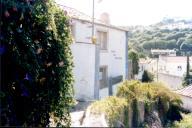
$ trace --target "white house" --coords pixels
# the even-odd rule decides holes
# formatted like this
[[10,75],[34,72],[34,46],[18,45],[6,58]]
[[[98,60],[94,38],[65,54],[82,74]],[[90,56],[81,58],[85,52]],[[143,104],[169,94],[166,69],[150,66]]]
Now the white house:
[[[186,74],[187,64],[187,57],[185,56],[161,56],[159,57],[158,66],[158,80],[164,83],[173,90],[181,89],[182,87],[182,82],[185,72]],[[192,57],[189,58],[190,68],[192,65]]]
[[[187,57],[185,56],[161,56],[160,55],[158,64],[159,66],[159,73],[163,73],[176,76],[183,77],[183,76],[186,72],[187,66]],[[192,57],[190,57],[189,60],[190,66],[192,66]]]
[[75,92],[75,98],[79,100],[91,100],[98,99],[114,94],[116,90],[117,84],[118,83],[127,78],[128,74],[128,46],[127,41],[128,43],[128,37],[127,39],[128,34],[127,30],[122,28],[110,25],[108,16],[106,13],[101,17],[105,17],[100,20],[95,20],[94,28],[94,32],[97,40],[97,44],[93,44],[91,39],[92,35],[92,21],[91,17],[87,16],[84,14],[74,9],[68,7],[62,6],[62,7],[71,18],[71,25],[74,42],[71,47],[74,60],[74,71],[73,69],[75,80],[74,88]]

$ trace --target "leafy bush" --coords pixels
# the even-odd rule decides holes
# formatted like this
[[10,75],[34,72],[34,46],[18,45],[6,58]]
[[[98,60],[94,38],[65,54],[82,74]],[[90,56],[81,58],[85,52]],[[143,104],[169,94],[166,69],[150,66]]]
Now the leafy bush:
[[139,101],[141,101],[145,103],[145,113],[148,114],[150,114],[155,108],[159,112],[160,118],[164,125],[165,124],[170,120],[172,121],[175,120],[170,117],[175,116],[171,114],[175,114],[177,113],[178,118],[174,119],[176,120],[180,120],[182,118],[180,114],[180,112],[178,112],[181,106],[182,102],[179,97],[179,96],[172,92],[167,88],[162,85],[164,84],[154,82],[152,83],[142,83],[138,81],[125,81],[119,87],[117,92],[117,96],[127,99],[127,101],[131,104],[135,99]]
[[21,126],[44,127],[48,125],[50,116],[56,117],[56,122],[60,127],[63,120],[63,126],[69,126],[70,124],[69,108],[73,100],[73,90],[72,86],[73,82],[72,71],[72,58],[70,48],[71,40],[68,17],[50,0],[4,0],[0,2],[1,7],[0,12],[2,15],[0,23],[0,38],[1,72],[1,99],[0,113],[1,117],[0,126]]
[[152,82],[153,81],[153,77],[154,77],[151,73],[145,70],[144,71],[142,77],[142,82]]
[[108,97],[102,100],[94,102],[95,103],[91,104],[90,109],[91,109],[91,113],[96,114],[98,114],[105,113],[110,127],[112,127],[116,126],[117,121],[120,120],[121,122],[124,110],[127,106],[128,104],[125,99],[116,97],[115,96],[111,96],[109,97]]

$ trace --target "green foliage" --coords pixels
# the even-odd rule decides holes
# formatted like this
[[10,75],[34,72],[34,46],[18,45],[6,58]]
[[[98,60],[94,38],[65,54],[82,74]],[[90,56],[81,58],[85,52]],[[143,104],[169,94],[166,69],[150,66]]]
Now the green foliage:
[[[129,48],[134,50],[138,52],[138,53],[142,53],[146,55],[149,55],[151,49],[176,49],[178,52],[179,53],[184,50],[190,52],[191,56],[192,54],[192,39],[191,34],[192,29],[191,28],[179,29],[167,29],[163,28],[165,24],[166,23],[162,23],[160,24],[156,24],[152,26],[142,27],[144,26],[138,26],[130,28],[129,27],[130,32],[129,39],[128,45],[129,43]],[[171,24],[172,23],[168,24],[171,25]],[[184,44],[183,46],[181,45]]]
[[125,99],[116,97],[115,96],[112,96],[108,97],[102,100],[94,102],[95,103],[91,104],[90,109],[91,109],[91,113],[95,114],[99,114],[104,113],[106,116],[110,127],[115,127],[117,122],[116,121],[120,120],[120,121],[124,120],[122,119],[123,113],[125,108],[127,108],[128,104]]
[[[145,104],[145,112],[146,114],[150,114],[153,109],[152,108],[153,106],[157,106],[155,107],[159,113],[161,121],[165,124],[169,121],[173,121],[174,119],[168,117],[172,117],[175,113],[180,118],[176,118],[175,120],[179,120],[181,118],[181,116],[179,112],[178,112],[180,108],[182,103],[179,97],[175,93],[171,92],[168,88],[164,87],[161,83],[154,83],[156,82],[150,83],[142,83],[138,81],[124,81],[119,87],[117,92],[117,96],[120,97],[127,99],[127,101],[130,103],[134,103],[135,105],[135,100],[144,102]],[[135,106],[134,109],[136,109]]]
[[189,56],[187,56],[187,66],[186,73],[184,77],[182,85],[185,86],[187,86],[191,84],[192,79],[192,75],[190,73],[190,67],[189,60]]
[[138,74],[139,67],[138,64],[139,58],[138,54],[134,51],[129,51],[128,54],[129,59],[132,60],[132,69],[133,67],[132,71],[134,75],[137,74]]
[[185,114],[187,115],[183,115],[183,119],[181,121],[177,121],[173,123],[175,124],[170,128],[192,128],[192,114]]
[[142,77],[142,82],[152,82],[154,77],[151,73],[145,70],[144,71]]
[[[5,1],[0,1],[2,18],[0,24],[1,32],[0,30],[1,65],[2,72],[1,91],[1,119],[0,126],[7,126],[44,127],[48,125],[50,116],[55,117],[57,126],[69,126],[70,122],[69,109],[73,101],[73,90],[72,86],[73,82],[72,67],[72,56],[70,49],[71,39],[69,25],[69,21],[67,17],[51,0],[7,0]],[[65,122],[61,125],[61,121]]]

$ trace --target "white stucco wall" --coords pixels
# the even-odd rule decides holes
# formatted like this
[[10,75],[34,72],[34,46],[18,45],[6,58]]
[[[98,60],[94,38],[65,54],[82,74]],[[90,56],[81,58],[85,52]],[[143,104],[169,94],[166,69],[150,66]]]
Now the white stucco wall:
[[[179,60],[181,57],[179,57],[178,58],[179,61],[174,62],[170,62],[166,61],[169,59],[176,58],[178,57],[167,57],[168,58],[164,57],[161,57],[160,55],[159,62],[159,68],[158,68],[160,73],[163,73],[172,75],[176,76],[183,77],[186,72],[187,66],[187,60],[185,56],[184,58],[185,60],[183,61]],[[192,65],[192,61],[190,57],[190,62],[189,60],[190,65]],[[181,66],[181,69],[178,69],[178,66]]]
[[95,46],[92,44],[87,44],[77,43],[73,43],[71,47],[73,55],[74,67],[73,71],[75,80],[74,86],[75,94],[75,98],[81,100],[90,100],[94,99],[94,91],[95,65],[95,58],[94,60],[95,53]]
[[113,29],[109,29],[108,32],[108,50],[106,51],[101,51],[100,56],[100,65],[108,65],[108,69],[109,77],[115,77],[119,75],[123,75],[123,78],[125,78],[125,60],[126,60],[125,55],[125,40],[126,42],[125,32],[123,31]]
[[[104,89],[100,89],[100,97],[98,98],[102,99],[107,97],[108,95],[109,97],[109,89],[107,88],[102,88]],[[117,90],[120,85],[120,83],[118,83],[112,86],[113,97],[114,96],[117,94]]]
[[[74,71],[75,83],[74,87],[75,91],[75,95],[76,99],[93,99],[94,97],[94,91],[95,69],[95,45],[91,43],[92,29],[92,24],[90,23],[77,20],[73,20],[73,24],[75,29],[74,33],[75,37],[75,43],[71,45],[73,55],[74,57],[74,66],[75,64]],[[111,77],[115,77],[121,75],[123,75],[123,79],[125,78],[126,74],[126,64],[125,66],[126,59],[125,52],[126,48],[125,46],[126,40],[126,36],[125,31],[114,29],[104,26],[99,25],[95,25],[95,36],[98,30],[99,31],[104,31],[108,33],[108,50],[106,51],[100,51],[100,66],[107,66],[108,68],[108,78]],[[98,96],[101,98],[108,96],[109,90],[110,89],[106,88],[99,91],[100,95]]]
[[[105,51],[100,50],[100,66],[108,66],[108,78],[113,77],[119,76],[122,75],[123,77],[123,79],[125,79],[126,73],[126,67],[125,63],[126,59],[125,52],[126,48],[125,47],[126,36],[124,31],[108,28],[107,28],[100,26],[96,26],[96,30],[99,31],[104,31],[108,33],[108,49]],[[106,88],[101,90],[100,91],[100,98],[105,98],[107,95],[108,97],[108,88]],[[114,88],[114,85],[113,86]]]
[[192,97],[188,97],[186,96],[180,95],[183,102],[183,108],[190,110],[192,113]]

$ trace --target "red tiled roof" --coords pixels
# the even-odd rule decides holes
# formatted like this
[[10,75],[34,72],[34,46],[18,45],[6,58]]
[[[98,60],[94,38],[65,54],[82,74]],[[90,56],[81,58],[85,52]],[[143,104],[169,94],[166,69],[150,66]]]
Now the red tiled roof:
[[189,86],[184,88],[176,91],[175,92],[179,94],[184,96],[191,97],[192,99],[192,85]]

